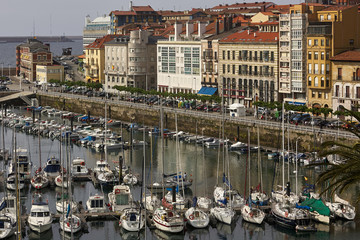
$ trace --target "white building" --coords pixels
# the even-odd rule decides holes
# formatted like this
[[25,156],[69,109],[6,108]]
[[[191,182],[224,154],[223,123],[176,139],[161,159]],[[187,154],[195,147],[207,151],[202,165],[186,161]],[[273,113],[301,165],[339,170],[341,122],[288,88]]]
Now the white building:
[[158,41],[157,48],[157,71],[158,75],[157,79],[158,83],[158,91],[165,91],[173,93],[197,93],[201,88],[201,62],[200,62],[202,53],[201,48],[201,39],[211,35],[205,33],[206,31],[206,24],[201,22],[193,23],[187,22],[184,27],[181,23],[174,23],[174,34],[168,36],[170,40]]
[[279,64],[280,62],[279,71],[279,93],[282,94],[286,102],[293,102],[295,98],[295,104],[306,104],[306,31],[307,15],[305,14],[295,13],[297,14],[281,14],[279,20]]

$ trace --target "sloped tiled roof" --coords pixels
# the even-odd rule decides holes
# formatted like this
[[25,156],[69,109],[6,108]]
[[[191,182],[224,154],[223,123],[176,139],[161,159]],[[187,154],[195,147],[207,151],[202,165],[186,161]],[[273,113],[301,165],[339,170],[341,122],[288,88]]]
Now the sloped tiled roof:
[[330,58],[330,60],[335,61],[347,61],[354,62],[352,61],[360,62],[360,49],[357,50],[349,51],[348,51],[338,54]]
[[235,33],[224,38],[219,41],[222,42],[269,42],[278,42],[279,37],[279,33],[277,32],[263,32],[247,30],[242,30],[242,31]]
[[136,13],[132,11],[113,11],[109,14],[113,13],[111,14],[118,15],[136,15]]
[[347,6],[345,5],[332,5],[334,6],[330,6],[323,9],[320,11],[339,11],[355,7],[354,5]]
[[117,37],[119,37],[119,35],[107,35],[101,38],[96,39],[94,42],[86,46],[85,48],[89,48],[100,49],[104,48],[104,43],[108,42],[112,40]]
[[254,2],[250,3],[237,3],[230,5],[227,4],[223,5],[221,4],[212,8],[214,10],[228,9],[241,8],[245,8],[245,7],[249,8],[258,7],[265,6],[269,4],[272,4],[272,2]]
[[149,5],[147,6],[133,6],[132,8],[135,12],[137,11],[141,11],[141,12],[145,11],[150,12],[154,12],[154,9]]

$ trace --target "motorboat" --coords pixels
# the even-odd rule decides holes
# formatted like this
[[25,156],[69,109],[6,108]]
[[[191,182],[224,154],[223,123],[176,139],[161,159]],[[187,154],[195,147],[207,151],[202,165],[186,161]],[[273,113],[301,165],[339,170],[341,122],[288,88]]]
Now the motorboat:
[[53,156],[47,160],[46,165],[44,169],[44,172],[45,176],[51,177],[55,177],[59,175],[61,172],[61,167],[59,159],[58,159]]
[[246,144],[242,142],[237,142],[235,143],[230,145],[229,150],[231,151],[235,151],[240,150],[244,148],[247,148],[247,144]]
[[14,215],[16,215],[16,196],[12,195],[13,194],[9,194],[5,196],[1,199],[0,206],[0,213],[10,213]]
[[227,140],[223,141],[225,140],[214,139],[213,141],[209,142],[205,142],[205,144],[204,145],[209,148],[212,147],[214,147],[212,148],[222,146],[229,140]]
[[85,162],[85,160],[78,157],[75,159],[73,159],[72,164],[72,176],[76,178],[77,177],[87,175],[89,174],[89,170],[87,168]]
[[107,209],[107,205],[106,207],[104,196],[102,195],[96,194],[94,195],[90,195],[90,196],[86,203],[86,207],[88,212],[92,213],[105,212]]
[[40,172],[38,172],[31,180],[31,184],[34,188],[39,190],[40,189],[46,188],[49,184],[49,179],[46,177]]
[[46,231],[50,229],[52,225],[53,220],[49,209],[48,202],[43,201],[42,196],[41,194],[36,194],[31,207],[30,213],[28,219],[28,223],[31,230],[41,233]]
[[118,150],[123,148],[124,147],[124,143],[116,140],[108,140],[104,145],[104,149],[109,150],[109,151],[112,150]]
[[[30,160],[29,162],[28,150],[26,149],[19,148],[16,150],[17,162],[18,166],[17,167],[17,172],[22,175],[23,175],[24,179],[25,180],[29,181],[31,179],[31,175],[32,167]],[[15,168],[14,163],[12,160],[10,163],[9,170],[9,174],[13,173],[15,172]]]
[[115,212],[120,212],[124,210],[125,208],[129,208],[134,204],[131,192],[129,186],[125,185],[117,185],[113,187],[113,191],[108,194],[109,201],[111,205],[111,210]]
[[170,209],[158,208],[154,211],[154,212],[152,220],[156,228],[162,231],[173,233],[178,233],[184,230],[184,219],[175,211]]
[[81,226],[81,219],[77,216],[73,214],[71,215],[66,214],[68,215],[64,217],[62,215],[60,218],[59,223],[61,230],[62,230],[68,233],[76,233],[80,231],[82,227]]
[[210,214],[214,217],[219,221],[227,224],[231,224],[235,218],[235,212],[232,208],[226,207],[215,207],[210,209]]
[[241,213],[243,220],[244,220],[251,223],[258,224],[262,224],[263,221],[265,217],[265,213],[262,211],[260,209],[251,207],[251,205],[243,205],[241,209]]
[[134,147],[140,147],[145,145],[146,147],[148,144],[148,143],[141,140],[139,140],[133,139],[132,143],[130,144]]
[[122,215],[120,216],[119,225],[120,226],[126,230],[130,232],[136,232],[142,229],[145,225],[145,216],[140,213],[139,209],[135,208],[131,208],[129,209],[124,209]]
[[[7,178],[6,185],[7,189],[15,191],[17,189],[16,186],[16,175],[14,174],[9,174],[9,176]],[[25,185],[25,182],[23,176],[24,175],[18,174],[18,188],[19,190],[23,189]]]
[[145,200],[145,206],[146,210],[153,211],[160,206],[160,202],[159,198],[155,195],[151,194],[148,194],[144,197],[146,198],[143,198],[143,203]]
[[0,213],[0,239],[4,239],[12,236],[15,232],[17,228],[16,215],[9,213]]
[[97,162],[96,160],[96,165],[94,169],[94,171],[96,174],[97,175],[107,170],[108,168],[109,170],[109,165],[107,161],[105,160],[98,160]]
[[207,213],[200,209],[199,208],[191,207],[185,213],[185,218],[187,219],[187,223],[191,225],[192,227],[197,228],[204,228],[208,226],[210,219],[209,221],[209,217]]

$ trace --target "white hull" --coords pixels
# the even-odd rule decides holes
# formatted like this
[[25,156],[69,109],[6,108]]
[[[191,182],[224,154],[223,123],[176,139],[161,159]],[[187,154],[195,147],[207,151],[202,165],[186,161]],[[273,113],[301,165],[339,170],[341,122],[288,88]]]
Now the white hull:
[[162,231],[173,233],[178,233],[184,230],[184,223],[182,219],[181,218],[171,219],[170,220],[165,217],[160,217],[160,216],[156,214],[156,210],[153,217],[153,221],[156,228]]
[[133,185],[137,184],[138,180],[137,180],[136,176],[135,176],[132,174],[126,174],[123,179],[123,182],[128,185]]
[[[69,201],[66,200],[63,204],[63,201],[57,201],[56,204],[56,210],[60,213],[66,212],[67,210]],[[74,212],[78,211],[77,210],[78,205],[77,204],[74,200],[71,205],[72,211]]]
[[251,209],[248,205],[244,205],[241,209],[241,214],[243,219],[248,222],[257,224],[261,224],[263,221],[265,217],[265,213],[262,211],[258,209]]
[[33,231],[41,233],[46,231],[50,229],[52,225],[52,222],[45,224],[35,224],[29,223],[29,226]]
[[69,182],[64,179],[65,180],[63,184],[62,179],[61,175],[60,175],[56,177],[55,180],[55,185],[59,187],[61,187],[68,188]]
[[16,230],[16,215],[12,215],[11,213],[0,214],[0,221],[2,221],[3,227],[4,228],[0,228],[0,239],[8,238],[14,234]]
[[310,215],[312,219],[316,221],[321,223],[328,224],[330,223],[330,217],[328,216],[322,215],[315,211],[314,212],[310,212]]
[[152,195],[147,195],[145,198],[145,206],[146,210],[153,211],[160,206],[160,200],[154,195],[150,196]]
[[187,219],[187,223],[191,225],[192,227],[197,228],[204,228],[208,226],[210,220],[208,214],[207,215],[204,211],[191,207],[193,208],[189,208],[185,213],[185,218]]
[[230,225],[232,222],[235,216],[235,212],[232,209],[228,208],[215,207],[210,210],[210,214],[216,218],[219,221]]
[[62,219],[61,218],[59,222],[60,226],[61,230],[62,230],[68,233],[76,233],[80,231],[81,229],[81,222],[80,218],[74,215],[71,217],[73,218],[73,222],[71,224],[71,220],[70,217],[66,218],[65,221]]
[[212,204],[212,200],[210,198],[206,197],[199,197],[197,200],[197,205],[199,208],[206,209],[210,209],[210,208]]
[[123,214],[121,216],[119,222],[119,226],[130,232],[136,232],[140,230],[144,227],[145,223],[144,215],[143,217],[142,215],[140,219],[139,210],[137,209],[133,209],[129,210],[134,214],[134,219],[129,218],[130,211],[128,213],[126,209]]

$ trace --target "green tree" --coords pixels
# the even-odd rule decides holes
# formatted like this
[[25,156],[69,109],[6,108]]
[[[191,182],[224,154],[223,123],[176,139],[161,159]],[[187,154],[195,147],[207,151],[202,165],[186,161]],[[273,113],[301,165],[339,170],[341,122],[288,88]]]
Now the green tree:
[[[322,187],[322,194],[329,190],[332,195],[337,192],[341,193],[353,186],[359,185],[360,181],[360,130],[351,123],[351,127],[347,129],[347,130],[355,134],[359,139],[355,141],[350,144],[345,144],[344,142],[336,141],[328,141],[323,143],[320,148],[319,156],[321,157],[332,156],[337,155],[342,162],[341,164],[324,163],[315,165],[322,165],[328,168],[317,177],[316,184],[320,187]],[[354,118],[358,121],[360,121],[360,113],[348,110],[344,110],[345,113]],[[358,195],[356,200],[360,201],[360,195]]]

